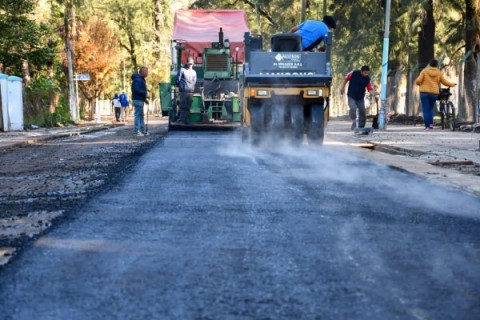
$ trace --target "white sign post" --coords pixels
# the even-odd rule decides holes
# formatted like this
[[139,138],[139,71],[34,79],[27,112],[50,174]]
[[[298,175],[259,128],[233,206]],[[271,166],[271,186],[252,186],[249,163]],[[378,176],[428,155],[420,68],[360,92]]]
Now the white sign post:
[[90,75],[88,74],[75,74],[75,78],[76,96],[76,100],[75,98],[77,108],[76,109],[77,116],[79,119],[79,96],[78,85],[78,81],[89,81],[90,79]]

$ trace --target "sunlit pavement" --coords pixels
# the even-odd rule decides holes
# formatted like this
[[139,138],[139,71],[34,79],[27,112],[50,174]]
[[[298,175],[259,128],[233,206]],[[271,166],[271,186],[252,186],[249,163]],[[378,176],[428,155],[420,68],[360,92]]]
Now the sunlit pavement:
[[386,130],[377,130],[368,135],[359,135],[350,130],[350,121],[329,121],[326,133],[325,145],[332,145],[354,147],[357,153],[366,158],[445,184],[473,193],[480,196],[480,153],[479,148],[480,134],[476,133],[445,130],[437,127],[430,131],[424,132],[423,126],[403,125],[389,125]]

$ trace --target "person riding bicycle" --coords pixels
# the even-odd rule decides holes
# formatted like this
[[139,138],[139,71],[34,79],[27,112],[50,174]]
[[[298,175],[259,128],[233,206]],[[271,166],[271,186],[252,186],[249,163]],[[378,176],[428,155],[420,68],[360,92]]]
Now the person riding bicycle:
[[450,87],[454,87],[456,83],[451,82],[445,78],[442,72],[438,68],[438,60],[432,60],[429,65],[429,66],[422,70],[420,74],[416,80],[416,84],[420,86],[419,90],[420,92],[420,97],[422,108],[425,127],[424,130],[427,131],[433,129],[433,120],[435,105],[439,92],[440,83],[446,86]]

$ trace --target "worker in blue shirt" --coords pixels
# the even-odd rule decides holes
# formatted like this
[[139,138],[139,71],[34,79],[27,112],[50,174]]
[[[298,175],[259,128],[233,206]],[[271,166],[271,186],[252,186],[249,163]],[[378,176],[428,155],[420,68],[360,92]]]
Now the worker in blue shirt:
[[[336,23],[333,17],[329,16],[324,16],[323,21],[311,20],[307,20],[299,25],[295,26],[290,31],[299,34],[302,36],[302,46],[304,51],[311,51],[323,41],[324,41],[328,32],[332,29],[336,29]],[[321,48],[325,51],[326,46]]]

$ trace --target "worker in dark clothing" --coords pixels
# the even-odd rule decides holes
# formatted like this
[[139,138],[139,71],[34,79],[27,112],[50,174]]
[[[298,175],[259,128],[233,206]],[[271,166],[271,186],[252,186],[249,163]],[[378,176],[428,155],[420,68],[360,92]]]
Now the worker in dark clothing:
[[138,136],[144,136],[149,134],[146,130],[144,119],[144,104],[148,103],[146,81],[145,79],[148,75],[148,67],[141,67],[138,73],[132,74],[132,83],[131,87],[132,93],[132,99],[135,110],[134,111],[134,134]]
[[[324,16],[323,21],[311,20],[307,20],[299,25],[295,26],[290,31],[299,34],[302,36],[302,46],[304,51],[310,51],[316,48],[320,43],[325,42],[325,39],[329,31],[336,28],[336,23],[333,17],[329,16]],[[326,49],[325,43],[320,50],[323,51]]]
[[[369,76],[369,67],[365,65],[359,70],[354,70],[348,73],[345,77],[340,89],[340,95],[344,94],[346,84],[349,82],[348,92],[347,93],[350,119],[352,120],[352,124],[351,129],[360,128],[364,128],[366,121],[365,103],[364,99],[366,90],[373,96],[375,96],[375,90],[373,85]],[[358,110],[358,126],[356,122],[357,114],[357,108]]]
[[193,99],[193,95],[197,78],[196,72],[193,68],[194,59],[190,56],[187,61],[186,67],[182,67],[178,73],[177,82],[179,88],[180,96],[180,113],[179,122],[184,124],[188,124],[189,113],[192,103]]

